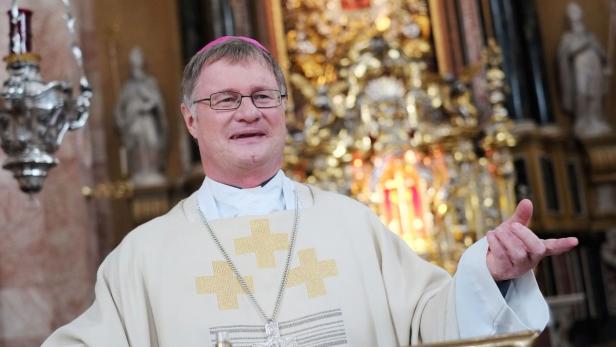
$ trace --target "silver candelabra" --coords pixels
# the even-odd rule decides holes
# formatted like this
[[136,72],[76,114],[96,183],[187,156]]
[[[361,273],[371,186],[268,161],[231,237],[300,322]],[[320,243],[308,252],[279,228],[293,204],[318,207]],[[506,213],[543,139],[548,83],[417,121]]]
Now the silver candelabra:
[[71,13],[69,0],[63,0],[66,10],[66,24],[72,39],[71,50],[81,71],[79,96],[74,97],[71,85],[64,81],[54,81],[46,82],[42,79],[39,68],[40,56],[31,51],[31,36],[30,23],[32,15],[30,10],[17,8],[17,1],[13,0],[11,8],[8,12],[10,30],[9,35],[9,54],[3,58],[7,65],[8,77],[0,91],[0,133],[1,147],[7,156],[2,168],[10,170],[18,181],[21,190],[30,193],[36,193],[40,191],[49,170],[59,162],[53,155],[59,147],[66,132],[80,128],[86,123],[89,113],[92,91],[83,69],[82,54],[75,38],[75,20]]

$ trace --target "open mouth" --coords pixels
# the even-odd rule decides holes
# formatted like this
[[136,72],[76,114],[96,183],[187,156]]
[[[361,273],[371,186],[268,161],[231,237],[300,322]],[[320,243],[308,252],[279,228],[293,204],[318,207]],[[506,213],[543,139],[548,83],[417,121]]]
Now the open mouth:
[[265,136],[266,134],[262,132],[254,131],[256,132],[247,132],[243,133],[235,134],[230,137],[231,140],[245,139],[254,138],[260,138]]

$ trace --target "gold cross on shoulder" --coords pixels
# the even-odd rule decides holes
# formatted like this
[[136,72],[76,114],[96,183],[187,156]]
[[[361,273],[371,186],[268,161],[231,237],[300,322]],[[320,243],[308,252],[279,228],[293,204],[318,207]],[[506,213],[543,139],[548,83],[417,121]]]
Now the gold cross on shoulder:
[[309,298],[326,295],[326,289],[324,281],[324,277],[330,277],[337,276],[338,272],[335,260],[329,260],[317,261],[316,252],[314,248],[300,250],[298,254],[300,266],[290,270],[288,277],[287,287],[293,287],[305,283]]
[[[221,310],[239,309],[238,294],[244,294],[242,288],[228,264],[224,261],[213,261],[212,264],[213,272],[213,276],[203,276],[195,278],[197,293],[200,294],[216,294],[219,308]],[[251,292],[254,292],[253,280],[251,276],[244,276],[245,280]]]
[[288,234],[284,233],[271,233],[268,219],[250,220],[251,236],[235,240],[235,246],[236,254],[240,255],[250,253],[255,253],[258,268],[276,267],[274,252],[280,250],[288,250],[289,246]]

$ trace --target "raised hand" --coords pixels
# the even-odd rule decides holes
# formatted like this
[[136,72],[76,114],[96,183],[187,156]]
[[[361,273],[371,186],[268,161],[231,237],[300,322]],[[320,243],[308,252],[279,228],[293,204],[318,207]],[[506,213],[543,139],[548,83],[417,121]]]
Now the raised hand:
[[486,236],[488,241],[487,266],[493,278],[497,281],[507,280],[517,278],[534,268],[540,260],[547,256],[560,254],[569,251],[578,244],[577,238],[571,237],[556,239],[540,239],[527,227],[532,216],[533,206],[530,200],[524,198],[518,205],[513,215],[493,230],[489,231]]

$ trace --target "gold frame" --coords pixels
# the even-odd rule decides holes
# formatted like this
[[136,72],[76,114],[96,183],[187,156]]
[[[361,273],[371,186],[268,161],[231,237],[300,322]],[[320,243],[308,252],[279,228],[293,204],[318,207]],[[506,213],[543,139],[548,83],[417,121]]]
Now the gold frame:
[[532,345],[534,341],[539,335],[539,331],[528,331],[524,332],[516,333],[484,338],[477,338],[454,341],[442,343],[426,344],[418,345],[421,347],[528,347]]
[[[289,80],[289,71],[290,65],[287,51],[283,17],[282,10],[281,0],[263,0],[264,8],[264,14],[266,18],[266,28],[267,40],[272,54],[279,64],[285,76],[287,84]],[[287,91],[287,114],[293,114],[294,109],[293,94]]]
[[277,60],[284,72],[288,74],[289,63],[284,34],[284,22],[282,16],[282,9],[281,0],[264,0],[265,13],[267,20],[267,38],[274,56]]
[[443,76],[456,73],[451,52],[452,47],[451,46],[448,39],[448,35],[452,35],[447,31],[447,18],[444,0],[428,0],[428,3],[430,11],[430,18],[431,22],[434,51],[438,68],[438,72]]

